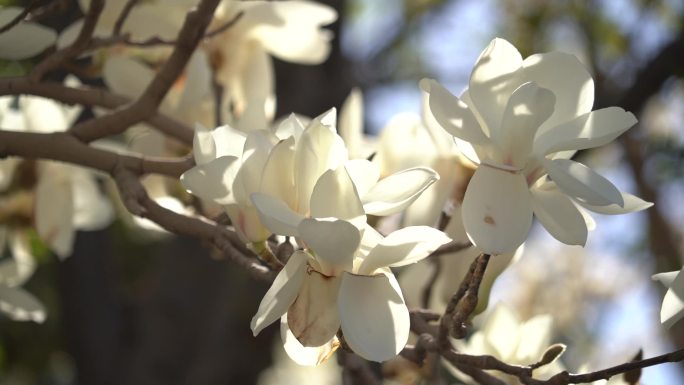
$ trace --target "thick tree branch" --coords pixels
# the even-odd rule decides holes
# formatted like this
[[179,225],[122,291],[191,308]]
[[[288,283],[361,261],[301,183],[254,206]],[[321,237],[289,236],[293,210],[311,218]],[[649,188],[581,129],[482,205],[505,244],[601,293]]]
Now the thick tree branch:
[[221,0],[202,0],[198,6],[187,14],[172,54],[140,97],[133,103],[110,114],[84,122],[73,127],[71,131],[74,136],[85,142],[89,142],[99,138],[119,133],[132,125],[145,120],[155,114],[164,98],[173,84],[182,72],[190,58],[203,36],[213,16],[215,8]]

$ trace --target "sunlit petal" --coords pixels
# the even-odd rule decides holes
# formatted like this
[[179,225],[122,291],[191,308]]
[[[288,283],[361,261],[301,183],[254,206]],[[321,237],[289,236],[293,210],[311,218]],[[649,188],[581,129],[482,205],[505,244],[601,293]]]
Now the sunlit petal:
[[337,298],[341,277],[327,277],[314,270],[309,270],[302,284],[297,297],[287,311],[287,323],[292,333],[303,346],[314,347],[325,344],[334,338],[340,326],[340,321],[337,306]]
[[229,156],[223,156],[205,164],[196,166],[181,175],[180,180],[183,185],[188,192],[201,198],[221,204],[235,203],[231,189],[232,182],[239,167],[239,159]]
[[310,347],[303,346],[297,339],[287,325],[287,314],[281,318],[280,330],[284,348],[289,357],[299,365],[310,366],[315,366],[327,361],[330,357],[340,345],[336,336],[329,341],[320,346]]
[[295,236],[299,235],[298,227],[300,223],[305,217],[300,214],[296,213],[281,200],[262,193],[253,193],[250,197],[259,214],[262,223],[275,234],[290,236]]
[[532,207],[535,215],[550,234],[563,243],[571,245],[579,245],[584,246],[587,238],[588,230],[583,217],[576,207],[569,198],[557,189],[539,189],[531,188],[532,200]]
[[439,179],[439,175],[433,170],[425,167],[417,167],[396,173],[382,179],[365,194],[361,197],[366,213],[374,215],[387,215],[399,212],[416,200],[423,191]]
[[311,197],[310,212],[313,217],[321,218],[332,217],[342,219],[355,223],[360,222],[365,224],[365,212],[355,187],[345,167],[339,167],[334,170],[328,170],[323,173],[314,187]]
[[606,205],[615,204],[624,208],[624,200],[619,190],[609,181],[588,167],[580,163],[566,159],[558,159],[552,160],[544,158],[543,164],[548,173],[551,178],[563,192],[588,204],[593,205]]
[[342,220],[323,220],[307,218],[301,221],[298,227],[299,235],[309,248],[314,251],[318,261],[320,262],[323,274],[330,276],[336,275],[343,270],[351,270],[354,254],[358,248],[361,240],[361,235],[357,227],[349,222]]

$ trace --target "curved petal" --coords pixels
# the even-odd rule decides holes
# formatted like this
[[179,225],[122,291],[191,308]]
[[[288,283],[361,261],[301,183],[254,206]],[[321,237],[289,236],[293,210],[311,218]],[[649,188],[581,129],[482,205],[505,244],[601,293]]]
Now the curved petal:
[[549,52],[551,53],[537,54],[526,58],[522,65],[522,77],[525,82],[532,81],[536,83],[541,87],[551,90],[556,96],[556,106],[550,118],[540,126],[539,132],[544,132],[548,129],[568,121],[591,110],[594,97],[594,85],[591,75],[586,68],[574,55],[560,52]]
[[530,190],[532,195],[532,206],[534,213],[546,230],[558,240],[569,245],[585,245],[588,233],[587,226],[582,215],[568,197],[556,189],[551,190],[547,189],[538,189],[534,188]]
[[306,270],[306,263],[309,257],[307,253],[303,251],[295,251],[286,264],[276,277],[273,283],[264,296],[255,315],[251,321],[251,329],[255,336],[266,327],[286,313],[291,304],[295,301],[304,280],[307,275]]
[[215,128],[212,132],[212,136],[216,145],[216,157],[225,156],[230,156],[241,157],[244,151],[247,137],[246,133],[228,125],[224,125]]
[[115,93],[131,98],[137,98],[142,94],[152,80],[156,75],[155,71],[141,62],[132,58],[120,56],[109,57],[105,63],[103,69],[103,79],[108,88]]
[[300,365],[307,366],[316,366],[327,361],[340,345],[339,340],[335,336],[329,341],[319,346],[310,347],[306,347],[301,344],[290,330],[287,324],[287,314],[281,317],[280,330],[284,348],[289,357],[295,362]]
[[490,132],[500,126],[505,107],[511,92],[524,82],[514,78],[523,63],[521,55],[516,48],[504,39],[495,38],[481,54],[474,67],[470,77],[468,91],[477,111],[488,128],[484,132]]
[[73,220],[74,208],[73,190],[66,170],[62,164],[47,162],[42,164],[41,174],[36,189],[36,196],[34,220],[37,232],[41,238],[60,258],[64,259],[71,254],[75,233]]
[[195,131],[193,139],[193,154],[196,165],[203,165],[217,158],[217,153],[216,144],[211,130],[199,123],[195,123]]
[[295,142],[294,137],[289,137],[275,145],[270,153],[262,174],[260,190],[261,192],[271,196],[280,198],[284,203],[290,207],[296,206],[296,200],[294,178]]
[[532,221],[532,211],[531,198],[525,178],[519,174],[515,174],[485,166],[479,166],[468,185],[462,205],[462,216],[465,229],[472,243],[485,253],[494,254],[501,254],[513,251],[524,242],[529,232]]
[[341,108],[339,117],[338,132],[345,142],[350,154],[350,158],[354,159],[363,158],[362,150],[363,148],[363,122],[364,118],[363,111],[363,98],[361,89],[354,87],[344,102]]
[[[0,34],[0,58],[12,60],[16,60],[27,59],[40,53],[57,41],[57,33],[51,29],[36,23],[26,22],[21,22],[12,28]],[[10,22],[23,11],[20,7],[7,6],[0,8],[0,25],[4,26]]]
[[245,11],[242,22],[254,24],[247,35],[257,40],[271,54],[282,60],[304,64],[318,64],[325,60],[328,56],[330,49],[331,32],[327,30],[321,30],[320,27],[334,22],[337,18],[337,14],[334,9],[326,5],[305,1],[293,1],[289,2],[255,2],[255,4],[239,3]]
[[376,184],[365,194],[362,197],[363,206],[366,213],[374,215],[387,215],[400,212],[416,200],[422,192],[439,179],[439,175],[432,169],[425,167],[417,167],[396,173],[382,179]]
[[[28,237],[24,234],[18,231],[9,231],[9,237],[12,259],[4,259],[0,261],[0,285],[11,287],[16,287],[21,285],[31,277],[36,267],[36,263],[31,251]],[[0,241],[0,250],[5,250],[5,244]]]
[[609,181],[585,165],[568,159],[557,159],[551,160],[544,157],[543,164],[550,177],[563,192],[588,204],[600,206],[614,204],[624,208],[624,200],[619,190]]
[[204,98],[211,95],[212,89],[212,74],[209,60],[206,53],[200,50],[196,50],[192,55],[188,63],[185,71],[186,75],[183,85],[183,90],[179,102],[178,108],[186,108],[199,105]]
[[493,141],[500,146],[501,151],[496,153],[494,158],[497,162],[521,168],[525,166],[531,154],[535,135],[540,125],[550,117],[554,110],[555,96],[550,90],[543,88],[532,82],[528,82],[517,88],[511,95],[504,112],[501,127],[492,128],[491,136]]
[[590,205],[585,202],[577,201],[583,207],[594,212],[606,215],[613,215],[624,214],[644,210],[653,206],[653,203],[645,201],[631,194],[622,192],[621,193],[624,203],[624,208],[616,204],[613,204],[601,206],[595,205]]
[[322,174],[315,185],[311,196],[310,207],[311,216],[317,218],[334,218],[343,219],[356,224],[361,223],[365,223],[365,212],[355,187],[345,167],[339,167],[334,170],[328,170]]
[[275,234],[289,236],[299,236],[298,226],[305,217],[295,212],[281,200],[262,193],[254,193],[249,196],[253,204],[256,208],[259,214],[259,218],[264,225]]
[[17,321],[31,321],[41,323],[46,319],[46,312],[42,303],[31,294],[20,288],[12,288],[0,285],[0,312],[4,313],[11,319]]
[[237,158],[230,156],[223,156],[205,164],[196,166],[181,175],[180,180],[187,191],[203,199],[221,204],[227,204],[234,203],[233,193],[231,190],[233,180],[240,166]]
[[673,281],[663,300],[660,316],[661,318],[661,322],[666,328],[670,328],[679,320],[684,317],[684,275],[680,272]]
[[443,232],[428,226],[411,226],[393,232],[379,242],[377,246],[371,250],[359,268],[358,274],[365,275],[369,275],[374,273],[376,269],[384,267],[398,267],[407,265],[418,262],[427,256],[443,244],[448,243],[451,239],[444,234]]
[[72,191],[74,208],[73,221],[75,228],[79,230],[90,231],[99,230],[108,226],[114,219],[115,213],[110,200],[104,195],[91,172],[82,168],[70,167]]
[[298,227],[300,237],[315,254],[317,260],[321,266],[321,273],[331,277],[337,275],[344,270],[351,270],[354,254],[358,248],[361,240],[361,235],[357,227],[349,222],[342,220],[321,220],[308,218],[301,221]]
[[380,178],[380,170],[376,164],[365,159],[353,159],[348,161],[344,165],[356,188],[356,190],[359,196],[363,196],[377,183]]
[[437,122],[448,132],[452,135],[458,138],[474,144],[485,144],[489,142],[489,138],[486,136],[476,118],[467,104],[452,94],[445,88],[434,80],[430,79],[423,79],[420,83],[421,88],[429,94],[428,101],[430,110]]
[[355,353],[368,360],[380,362],[388,360],[398,354],[404,347],[408,339],[410,324],[409,313],[404,301],[398,282],[392,273],[373,276],[363,276],[344,273],[339,292],[338,303],[341,326],[346,342]]
[[325,344],[334,338],[340,326],[337,304],[338,291],[341,281],[340,277],[331,277],[325,276],[311,269],[303,281],[297,297],[287,311],[287,320],[288,326],[298,341],[305,347],[315,347]]
[[672,286],[675,279],[680,272],[681,271],[673,271],[669,272],[665,272],[652,275],[652,279],[659,282],[669,289]]
[[534,144],[534,151],[539,157],[562,151],[571,151],[597,147],[604,145],[612,141],[638,122],[635,116],[619,107],[610,107],[590,112],[569,121],[550,128],[536,137]]

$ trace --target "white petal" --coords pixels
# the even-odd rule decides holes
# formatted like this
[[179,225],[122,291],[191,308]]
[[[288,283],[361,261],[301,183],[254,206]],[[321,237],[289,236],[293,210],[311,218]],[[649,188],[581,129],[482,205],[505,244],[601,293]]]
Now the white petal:
[[246,133],[228,125],[224,125],[216,128],[211,132],[216,145],[216,155],[217,157],[229,155],[230,156],[241,157],[244,151],[247,135]]
[[103,194],[92,173],[88,170],[76,167],[69,167],[69,171],[71,175],[70,181],[72,186],[74,207],[73,220],[75,228],[79,230],[90,231],[99,230],[108,226],[114,219],[114,209],[108,198]]
[[321,175],[327,170],[336,168],[347,160],[347,151],[342,139],[328,127],[318,122],[312,122],[302,134],[297,143],[295,161],[295,185],[297,189],[298,202],[297,211],[301,213],[308,213],[309,209],[309,202],[314,186]]
[[[12,231],[9,233],[11,252],[12,258],[0,261],[0,285],[11,287],[16,287],[21,285],[31,277],[36,267],[36,263],[31,251],[28,237],[20,231]],[[0,243],[0,252],[5,250],[5,243]]]
[[533,81],[541,87],[551,90],[556,95],[556,106],[551,117],[538,130],[543,133],[547,129],[558,125],[590,111],[593,104],[594,94],[594,84],[591,76],[584,65],[573,55],[558,52],[531,55],[523,63],[522,76],[525,81]]
[[395,277],[391,274],[382,274],[374,276],[362,276],[345,273],[342,278],[338,300],[341,327],[346,341],[350,347],[355,353],[368,360],[380,362],[388,360],[398,354],[404,347],[408,339],[410,324],[409,313]]
[[290,207],[296,206],[296,199],[294,179],[295,141],[294,137],[289,137],[288,139],[282,140],[274,146],[270,153],[261,178],[261,182],[260,191],[270,196],[277,197]]
[[429,108],[434,117],[443,128],[452,135],[458,138],[474,144],[484,144],[490,142],[484,133],[468,105],[452,94],[445,88],[434,80],[430,79],[423,79],[420,83],[422,89],[429,94]]
[[181,175],[180,180],[187,191],[203,199],[221,204],[235,203],[231,189],[233,180],[240,165],[236,157],[224,156],[205,164],[196,166]]
[[548,173],[551,178],[563,192],[588,204],[593,205],[605,205],[616,204],[624,208],[624,200],[619,190],[609,181],[585,165],[568,159],[559,159],[551,160],[544,157],[543,164]]
[[532,199],[532,206],[534,213],[546,230],[558,240],[569,245],[579,245],[584,246],[586,242],[588,230],[583,217],[571,200],[557,189],[552,190],[536,189],[531,189]]
[[374,215],[387,215],[399,212],[416,200],[423,191],[439,179],[439,175],[430,168],[422,167],[417,167],[396,173],[382,179],[365,194],[362,199],[366,213]]
[[356,188],[357,193],[361,196],[365,194],[377,183],[380,178],[380,170],[376,164],[365,159],[353,159],[348,161],[344,165]]
[[66,118],[71,115],[71,109],[50,99],[39,97],[29,96],[25,96],[20,99],[21,108],[25,115],[26,123],[26,129],[29,131],[44,133],[66,131],[71,125],[72,121]]
[[477,110],[490,131],[499,127],[507,101],[511,92],[523,82],[513,78],[521,67],[523,62],[520,54],[515,47],[505,40],[498,38],[493,40],[481,54],[476,63],[471,74],[468,91],[474,103]]
[[199,123],[195,123],[195,131],[193,141],[193,154],[196,165],[203,165],[217,158],[217,154],[216,143],[212,134],[212,130],[208,129]]
[[287,315],[284,315],[281,319],[280,329],[283,342],[284,348],[289,357],[299,365],[308,366],[316,366],[327,361],[339,346],[339,340],[335,337],[326,343],[315,347],[306,347],[301,344],[290,330],[287,324]]
[[338,289],[341,281],[340,277],[327,277],[313,270],[308,272],[302,284],[297,297],[287,311],[287,318],[288,326],[293,334],[302,345],[308,347],[315,347],[325,344],[334,338],[340,326],[337,304]]
[[152,38],[157,37],[168,40],[172,40],[176,38],[182,24],[185,14],[184,10],[180,7],[174,7],[163,4],[156,4],[142,3],[136,5],[129,14],[123,27],[122,32],[131,34],[132,39],[136,41],[143,41]]
[[273,117],[274,97],[274,71],[271,57],[258,45],[243,54],[245,62],[239,75],[240,81],[228,81],[233,98],[233,111],[237,118],[236,127],[246,132],[254,130],[267,128]]
[[343,270],[351,270],[354,254],[358,248],[361,240],[361,235],[358,229],[352,224],[346,221],[340,220],[320,220],[307,218],[301,221],[298,228],[299,235],[309,248],[314,251],[317,258],[322,267],[321,273],[330,276],[338,275]]
[[601,206],[595,205],[590,205],[584,202],[579,202],[580,205],[594,212],[606,215],[613,215],[624,214],[644,210],[653,206],[653,203],[645,201],[631,194],[622,192],[621,193],[624,203],[624,208],[616,204],[613,204]]
[[294,301],[306,276],[306,263],[308,259],[308,254],[302,251],[295,251],[286,264],[276,277],[273,283],[263,298],[255,315],[251,321],[251,328],[255,336],[262,330],[283,315]]
[[450,238],[446,236],[443,232],[428,226],[411,226],[393,232],[379,242],[377,246],[372,249],[359,268],[358,273],[362,275],[369,275],[374,273],[376,269],[384,267],[399,267],[418,262],[427,256],[442,245],[450,241]]
[[513,359],[513,355],[519,342],[518,337],[518,331],[520,323],[517,317],[508,306],[502,303],[497,303],[488,317],[481,329],[485,338],[485,342],[493,349],[496,357],[505,360]]
[[679,273],[681,271],[673,271],[669,272],[666,272],[655,274],[651,277],[653,280],[661,282],[665,287],[669,289],[672,286],[675,279]]
[[[12,60],[16,60],[27,59],[40,53],[50,46],[54,44],[57,38],[56,32],[49,28],[35,23],[27,22],[21,22],[12,28],[0,34],[0,58]],[[0,25],[4,26],[10,22],[23,11],[20,7],[0,7]]]
[[131,58],[120,56],[109,57],[106,61],[103,68],[103,79],[108,88],[115,93],[131,98],[136,98],[142,94],[152,80],[156,75],[155,71],[141,62]]
[[35,224],[38,234],[60,258],[65,258],[71,254],[75,233],[73,220],[74,206],[72,186],[61,164],[45,162],[43,165],[36,189],[35,216]]
[[20,288],[12,288],[0,285],[0,312],[4,313],[11,319],[17,321],[31,321],[41,323],[45,320],[46,314],[44,306],[31,294]]
[[259,192],[261,182],[261,178],[271,150],[278,142],[278,138],[271,132],[267,130],[256,130],[249,133],[246,140],[243,154],[241,160],[242,164],[235,177],[233,184],[233,193],[238,204],[245,205],[250,205],[250,200],[249,195],[254,192]]
[[667,328],[671,327],[684,316],[684,275],[680,272],[673,281],[663,300],[660,316],[661,318],[661,323]]
[[521,325],[518,335],[519,341],[515,355],[515,362],[533,362],[541,357],[545,350],[551,344],[551,335],[553,324],[553,319],[551,315],[547,314],[541,314],[533,317]]
[[192,55],[187,65],[185,72],[186,76],[183,85],[183,89],[178,108],[184,108],[193,107],[199,105],[204,98],[211,95],[212,89],[212,74],[207,54],[200,50],[196,50]]
[[238,234],[245,243],[255,243],[264,242],[272,234],[261,221],[257,209],[253,206],[249,206],[234,204],[224,205],[224,208],[231,220],[231,222],[235,228]]
[[350,153],[352,159],[362,158],[363,126],[363,96],[359,88],[353,88],[346,100],[344,102],[340,112],[338,128],[338,133],[343,139]]
[[334,170],[328,170],[322,174],[315,186],[311,195],[310,208],[311,216],[318,218],[326,218],[330,217],[334,218],[343,219],[355,223],[365,223],[365,212],[355,187],[345,167],[339,167]]
[[500,128],[492,128],[492,140],[500,146],[501,152],[496,154],[495,160],[504,164],[523,168],[532,152],[533,141],[538,128],[554,112],[555,96],[551,91],[540,87],[531,81],[517,88],[512,94],[506,106]]
[[276,132],[276,136],[282,140],[287,138],[291,136],[295,138],[296,142],[304,131],[304,126],[302,122],[296,114],[291,113],[288,117],[282,120],[277,126]]
[[532,213],[531,198],[525,178],[521,175],[499,170],[486,166],[480,166],[470,181],[465,194],[462,206],[462,216],[465,229],[472,242],[483,252],[491,254],[499,254],[512,252],[525,241],[532,223]]
[[602,146],[612,141],[638,122],[633,114],[618,107],[609,107],[603,109],[589,112],[574,119],[550,128],[536,137],[534,145],[534,152],[540,156],[544,156],[555,152],[571,150],[578,150]]
[[320,26],[330,24],[338,18],[334,9],[325,5],[306,1],[291,1],[289,2],[257,2],[253,5],[248,3],[239,3],[246,10],[241,23],[254,23],[254,27],[249,31],[249,36],[258,40],[267,51],[282,60],[305,64],[318,64],[326,59],[329,53],[332,36],[330,31],[320,29]]
[[262,193],[253,193],[250,197],[252,202],[258,211],[262,223],[275,234],[289,236],[299,236],[298,226],[305,217],[300,214],[296,213],[281,200]]

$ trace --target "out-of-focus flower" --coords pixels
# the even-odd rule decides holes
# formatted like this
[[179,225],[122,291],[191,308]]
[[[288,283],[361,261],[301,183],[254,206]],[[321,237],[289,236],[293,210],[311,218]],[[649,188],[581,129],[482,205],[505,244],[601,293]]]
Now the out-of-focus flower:
[[584,208],[597,212],[626,213],[646,209],[650,204],[620,191],[607,180],[583,164],[570,160],[575,151],[607,144],[636,123],[634,115],[617,107],[591,111],[594,94],[593,80],[582,64],[572,55],[556,52],[533,55],[524,60],[515,48],[504,39],[495,39],[481,54],[472,72],[468,90],[458,99],[435,81],[423,80],[420,85],[429,93],[429,106],[436,119],[456,140],[465,155],[479,165],[467,188],[463,203],[463,221],[469,237],[481,250],[493,254],[511,252],[524,242],[531,226],[533,213],[554,237],[567,244],[585,245],[587,228],[582,212]]
[[265,122],[271,121],[275,110],[275,105],[272,56],[284,61],[303,64],[318,64],[327,59],[330,51],[331,31],[320,28],[335,21],[337,17],[335,10],[329,6],[313,2],[296,0],[272,2],[268,1],[238,1],[224,0],[215,13],[215,19],[210,28],[218,28],[234,18],[239,12],[243,13],[239,21],[224,32],[210,38],[203,48],[208,52],[217,81],[225,87],[224,101],[226,106],[232,106],[233,120],[231,124],[239,129],[246,130],[265,128]]
[[275,343],[273,351],[274,362],[272,366],[264,370],[259,376],[257,385],[342,385],[342,368],[333,360],[329,360],[314,368],[300,365],[287,356],[286,352],[281,343]]
[[361,230],[353,224],[343,220],[306,218],[299,223],[298,233],[307,250],[295,252],[263,298],[251,326],[255,335],[268,325],[287,314],[283,337],[287,353],[300,364],[315,365],[325,360],[337,347],[336,335],[340,327],[348,345],[359,355],[372,361],[385,361],[395,356],[405,346],[409,333],[409,314],[397,281],[389,267],[398,267],[418,262],[450,239],[441,231],[425,226],[409,227],[396,231],[384,238],[370,227]]
[[682,270],[678,271],[667,272],[656,274],[652,276],[653,279],[660,282],[668,289],[664,297],[660,313],[661,323],[667,328],[671,327],[684,316],[684,267]]
[[[57,36],[56,32],[51,29],[36,23],[22,21],[10,29],[0,34],[0,58],[4,59],[15,60],[26,59],[37,55],[55,43]],[[8,24],[23,12],[22,8],[11,6],[4,7],[0,6],[0,26],[4,26]]]
[[[515,365],[528,365],[538,362],[551,343],[553,327],[553,321],[550,315],[538,315],[526,321],[521,321],[504,303],[497,303],[489,313],[481,328],[469,338],[467,342],[460,340],[451,340],[452,345],[460,352],[473,355],[491,355],[504,362]],[[545,379],[563,370],[562,366],[557,359],[552,362],[535,370],[533,375],[539,379]],[[507,384],[516,385],[520,383],[518,378],[495,371],[489,373],[503,380]],[[469,383],[473,383],[471,379],[445,362],[448,369],[459,378]]]
[[35,263],[30,251],[30,247],[27,237],[18,231],[12,230],[5,227],[0,227],[0,257],[8,248],[12,258],[0,259],[0,311],[12,320],[19,321],[26,321],[43,322],[46,316],[44,306],[32,295],[20,287],[31,277],[35,269]]

